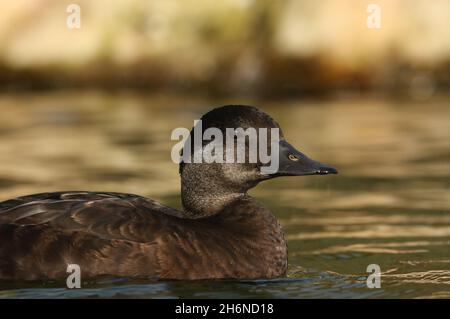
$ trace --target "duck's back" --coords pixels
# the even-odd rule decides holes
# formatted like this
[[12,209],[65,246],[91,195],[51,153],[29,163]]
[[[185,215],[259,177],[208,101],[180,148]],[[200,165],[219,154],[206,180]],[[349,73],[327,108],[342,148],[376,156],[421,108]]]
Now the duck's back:
[[74,192],[61,192],[31,195],[10,200],[0,203],[0,278],[36,279],[44,277],[55,278],[67,276],[66,269],[68,264],[79,264],[84,275],[91,276],[102,274],[131,275],[158,276],[159,270],[156,253],[155,244],[166,226],[176,227],[177,223],[167,223],[168,219],[174,218],[176,211],[152,201],[136,195],[112,193]]
[[[6,201],[0,203],[0,279],[23,279],[62,278],[67,276],[67,264],[79,264],[83,276],[92,277],[98,275],[140,276],[177,279],[234,278],[276,277],[285,274],[285,252],[274,256],[268,247],[273,244],[273,239],[279,238],[281,247],[285,244],[278,226],[272,229],[258,229],[260,221],[269,225],[277,221],[264,211],[262,220],[257,208],[252,206],[252,202],[247,200],[228,208],[228,212],[208,218],[192,219],[183,218],[182,213],[141,196],[117,193],[59,192],[32,195]],[[268,264],[264,266],[262,253],[266,256]],[[280,260],[276,263],[271,263],[273,258]]]

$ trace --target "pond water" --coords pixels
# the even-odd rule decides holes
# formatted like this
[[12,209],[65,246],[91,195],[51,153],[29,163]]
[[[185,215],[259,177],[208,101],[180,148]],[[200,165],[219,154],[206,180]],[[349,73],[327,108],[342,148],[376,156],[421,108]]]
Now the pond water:
[[[329,176],[285,177],[261,183],[250,193],[273,211],[285,229],[289,250],[289,275],[286,279],[246,281],[151,282],[129,278],[100,278],[82,281],[83,289],[67,290],[64,282],[0,282],[0,298],[98,298],[210,298],[247,297],[270,298],[450,298],[450,98],[439,96],[427,101],[390,100],[381,98],[343,97],[330,100],[238,101],[244,104],[256,104],[273,116],[280,124],[288,141],[313,158],[338,167],[339,175]],[[134,193],[154,198],[172,206],[180,207],[178,168],[170,159],[171,147],[176,143],[170,140],[170,132],[177,127],[192,127],[193,120],[212,107],[237,101],[180,96],[140,95],[124,92],[111,94],[94,92],[59,92],[50,94],[0,95],[0,201],[26,194],[49,191],[72,190],[113,191]],[[369,289],[366,285],[368,264],[378,264],[382,270],[381,289]]]

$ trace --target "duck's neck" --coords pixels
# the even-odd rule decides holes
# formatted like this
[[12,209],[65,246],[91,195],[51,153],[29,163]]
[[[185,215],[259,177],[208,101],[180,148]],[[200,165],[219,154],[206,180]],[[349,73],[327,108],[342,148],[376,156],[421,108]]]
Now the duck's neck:
[[211,216],[219,213],[222,209],[238,199],[246,196],[246,187],[234,187],[223,181],[221,176],[212,171],[204,170],[199,174],[190,164],[185,166],[181,174],[181,193],[182,203],[186,217],[193,218],[198,218]]

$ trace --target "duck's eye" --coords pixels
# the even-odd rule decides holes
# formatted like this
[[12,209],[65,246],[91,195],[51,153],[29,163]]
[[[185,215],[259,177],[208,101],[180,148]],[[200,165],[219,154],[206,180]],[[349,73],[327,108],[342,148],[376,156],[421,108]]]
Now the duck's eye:
[[298,161],[299,159],[296,155],[290,154],[288,156],[289,160],[294,161]]

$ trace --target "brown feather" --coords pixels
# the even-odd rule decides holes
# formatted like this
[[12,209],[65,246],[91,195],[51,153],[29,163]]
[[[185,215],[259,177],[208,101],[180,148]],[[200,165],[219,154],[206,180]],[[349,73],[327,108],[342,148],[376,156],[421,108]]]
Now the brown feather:
[[23,279],[58,278],[67,276],[66,269],[68,264],[79,264],[83,275],[88,277],[105,274],[124,276],[146,276],[156,278],[181,279],[231,278],[268,278],[282,276],[286,271],[286,247],[280,226],[274,217],[248,196],[240,198],[219,213],[210,217],[194,219],[181,218],[182,213],[152,200],[135,195],[114,193],[63,192],[31,195],[0,203],[0,279]]

